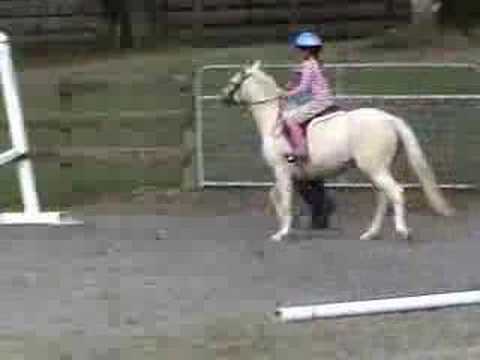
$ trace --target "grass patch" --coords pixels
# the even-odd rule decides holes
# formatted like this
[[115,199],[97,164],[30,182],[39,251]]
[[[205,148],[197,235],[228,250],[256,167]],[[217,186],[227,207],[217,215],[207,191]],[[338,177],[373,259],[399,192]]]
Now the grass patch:
[[[181,175],[181,170],[175,158],[168,160],[144,160],[129,158],[118,160],[100,160],[90,157],[41,157],[35,159],[35,167],[38,187],[42,203],[50,209],[67,206],[88,204],[105,195],[120,195],[128,199],[136,189],[145,187],[162,188],[169,188],[178,186]],[[6,166],[0,174],[2,207],[19,211],[21,202],[16,176],[16,172],[13,166]]]
[[[30,57],[20,50],[16,51],[17,67],[22,70],[20,82],[29,139],[35,149],[58,147],[125,147],[138,148],[166,146],[179,149],[182,126],[191,119],[191,106],[190,89],[193,70],[202,65],[216,63],[241,63],[253,59],[261,59],[267,63],[290,63],[294,61],[285,44],[272,42],[258,45],[218,48],[168,48],[137,52],[104,52],[74,51],[57,49],[51,53],[38,53]],[[221,178],[225,172],[235,180],[245,177],[268,177],[265,168],[258,160],[256,143],[258,143],[251,121],[240,117],[237,109],[227,110],[210,103],[205,113],[206,137],[209,172]],[[367,93],[373,94],[480,93],[479,74],[464,70],[377,70],[345,71],[335,74],[340,92],[352,94]],[[67,184],[75,190],[71,193],[84,193],[84,198],[93,200],[105,191],[128,192],[139,184],[137,177],[128,175],[129,170],[147,176],[147,182],[170,187],[179,185],[180,159],[173,157],[169,163],[173,171],[148,170],[126,155],[123,164],[97,164],[95,158],[89,168],[86,161],[75,170],[63,170],[63,174],[70,173]],[[371,46],[372,39],[343,42],[328,42],[323,56],[326,62],[356,61],[444,61],[446,49],[431,48],[421,52],[410,48],[381,51]],[[447,115],[459,119],[458,128],[463,137],[478,130],[475,125],[463,126],[472,120],[468,109],[457,108]],[[210,72],[205,79],[205,93],[216,94],[232,72]],[[38,159],[39,182],[44,178],[60,179],[60,172],[48,160]],[[480,50],[454,47],[448,61],[467,61],[478,58]],[[6,149],[9,142],[4,113],[0,110],[0,139]],[[461,137],[457,137],[459,159],[475,149],[470,140],[464,144]],[[59,203],[57,190],[50,191],[52,184],[43,181],[41,192],[47,192],[49,202]],[[428,133],[433,125],[410,115],[417,131]],[[73,84],[71,97],[59,97],[59,84]],[[228,155],[235,154],[236,158],[251,165],[254,169],[242,166],[232,168]],[[272,72],[281,84],[287,80],[288,72]],[[15,197],[7,190],[2,193],[5,204],[11,204]],[[12,176],[1,176],[5,184],[4,189],[11,189]],[[418,109],[420,118],[433,112],[433,107]],[[64,203],[75,199],[66,195]]]

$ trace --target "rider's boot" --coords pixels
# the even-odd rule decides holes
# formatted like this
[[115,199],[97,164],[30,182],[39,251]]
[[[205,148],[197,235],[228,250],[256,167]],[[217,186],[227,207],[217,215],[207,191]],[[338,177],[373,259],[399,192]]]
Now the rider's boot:
[[290,124],[291,137],[293,144],[291,152],[287,156],[287,161],[291,163],[306,159],[308,153],[305,139],[303,134],[303,130],[301,128],[298,124]]
[[308,155],[307,147],[306,146],[305,141],[302,141],[302,143],[296,145],[288,155],[287,153],[287,160],[289,163],[293,163],[301,161],[305,161],[307,159]]

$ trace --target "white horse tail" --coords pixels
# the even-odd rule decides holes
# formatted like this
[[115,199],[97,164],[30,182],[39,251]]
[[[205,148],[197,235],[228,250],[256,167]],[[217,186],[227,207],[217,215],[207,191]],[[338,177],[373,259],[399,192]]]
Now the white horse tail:
[[395,126],[397,133],[400,137],[406,151],[409,162],[419,179],[428,200],[433,209],[438,213],[445,216],[453,216],[454,210],[448,203],[438,187],[434,173],[427,161],[418,141],[413,131],[406,123],[403,119],[393,116],[391,118]]

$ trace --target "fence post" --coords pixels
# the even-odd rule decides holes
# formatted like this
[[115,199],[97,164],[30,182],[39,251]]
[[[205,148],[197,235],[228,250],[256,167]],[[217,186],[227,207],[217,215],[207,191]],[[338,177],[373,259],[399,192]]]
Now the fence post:
[[72,83],[70,78],[66,77],[59,80],[57,89],[58,91],[60,109],[63,111],[70,111],[72,110],[73,100]]
[[[60,110],[62,113],[64,115],[73,111],[73,89],[72,80],[70,77],[60,78],[57,87],[59,99]],[[65,135],[64,139],[67,144],[71,146],[72,140],[72,129],[70,125],[65,121],[64,121],[59,130]],[[64,120],[68,117],[62,116]]]
[[203,0],[193,0],[193,14],[192,29],[193,35],[192,33],[193,41],[199,46],[203,37],[204,20],[203,15]]
[[192,87],[183,87],[181,91],[182,95],[182,102],[186,108],[188,108],[187,116],[182,125],[181,133],[182,139],[182,182],[181,187],[183,191],[191,191],[195,189],[197,185],[196,176],[196,169],[195,152],[196,148],[195,143],[195,98],[192,92]]

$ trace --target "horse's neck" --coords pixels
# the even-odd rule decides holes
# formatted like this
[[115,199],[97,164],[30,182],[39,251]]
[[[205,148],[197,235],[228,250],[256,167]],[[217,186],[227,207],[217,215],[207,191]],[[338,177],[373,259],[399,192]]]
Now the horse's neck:
[[[259,71],[257,75],[259,79],[263,79],[264,83],[260,81],[255,84],[258,86],[252,86],[248,92],[250,102],[254,103],[268,99],[273,99],[262,104],[258,103],[249,107],[256,122],[258,131],[264,140],[267,138],[276,136],[275,135],[278,124],[279,108],[279,103],[278,99],[274,99],[279,90],[273,79],[269,77],[263,72]],[[270,80],[271,84],[266,85]]]
[[258,130],[263,140],[264,139],[276,137],[275,136],[278,124],[279,106],[277,101],[274,101],[263,104],[258,104],[251,107],[252,116],[255,120]]

